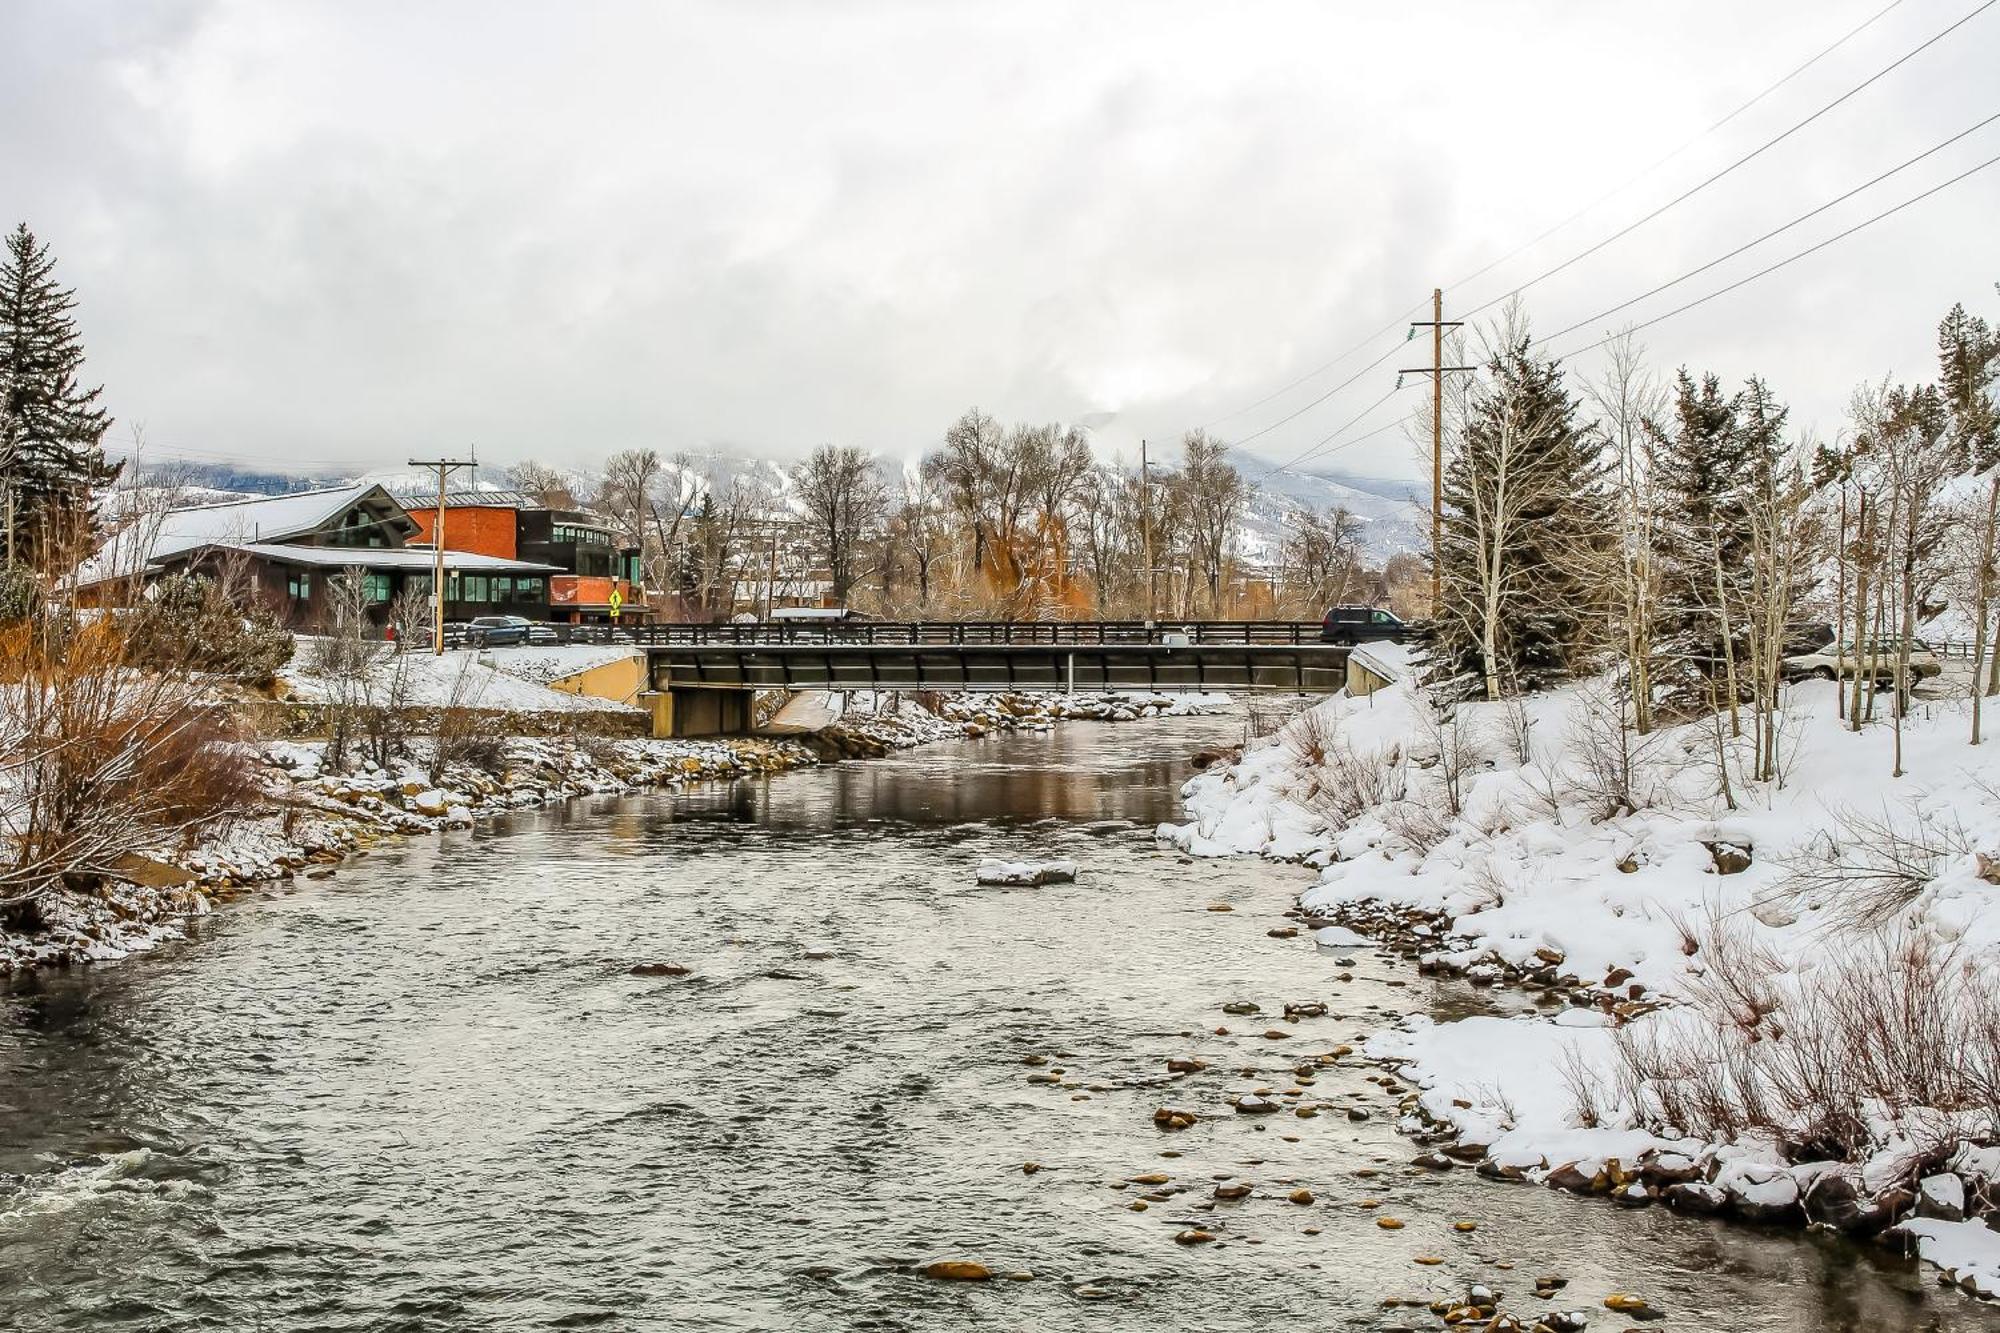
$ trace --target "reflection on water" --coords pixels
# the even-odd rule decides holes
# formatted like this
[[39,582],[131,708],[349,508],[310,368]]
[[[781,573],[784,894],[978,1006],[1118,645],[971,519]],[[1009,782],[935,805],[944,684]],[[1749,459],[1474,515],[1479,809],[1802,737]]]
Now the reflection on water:
[[[1308,942],[1267,936],[1305,873],[1246,861],[1190,863],[1150,842],[1196,749],[1235,739],[1240,723],[1225,718],[1011,736],[672,796],[596,800],[380,852],[319,881],[217,914],[198,941],[122,965],[28,980],[8,995],[0,1056],[0,1261],[0,1326],[30,1329],[831,1329],[1388,1327],[1381,1301],[1551,1270],[1571,1277],[1567,1305],[1595,1305],[1610,1288],[1637,1289],[1673,1313],[1668,1329],[1972,1329],[1980,1312],[1861,1250],[1412,1171],[1386,1095],[1355,1069],[1318,1076],[1310,1092],[1333,1109],[1313,1119],[1232,1116],[1231,1093],[1292,1085],[1301,1055],[1357,1039],[1409,1009],[1462,1011],[1486,1000],[1362,949],[1350,983]],[[1001,892],[972,886],[972,864],[989,854],[1074,856],[1085,868],[1075,886]],[[924,1280],[910,1265],[949,1254],[1034,1278],[966,1287]],[[1189,1187],[1138,1212],[1125,1179],[1152,1171]],[[1150,1122],[1163,1102],[1198,1110],[1195,1128],[1165,1137]],[[1289,1027],[1271,1017],[1298,999],[1325,999],[1335,1014]],[[1255,1183],[1252,1199],[1213,1205],[1208,1190],[1221,1175]],[[1366,1193],[1409,1224],[1389,1234],[1353,1205]],[[633,962],[685,962],[692,978],[633,977]],[[1187,1054],[1209,1062],[1203,1074],[1170,1080],[1164,1061]],[[1170,1237],[1198,1223],[1223,1242],[1191,1251]],[[1264,1013],[1230,1020],[1219,1007],[1245,998]]]

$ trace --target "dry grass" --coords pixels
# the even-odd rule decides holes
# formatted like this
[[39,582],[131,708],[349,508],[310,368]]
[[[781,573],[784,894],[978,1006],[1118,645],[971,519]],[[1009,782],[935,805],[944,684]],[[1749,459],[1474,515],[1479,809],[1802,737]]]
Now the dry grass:
[[[1871,1148],[1882,1113],[1924,1112],[1904,1122],[1905,1132],[1934,1133],[1935,1142],[1917,1144],[1920,1152],[1941,1152],[1963,1131],[1990,1137],[2000,1130],[2000,998],[1989,977],[1955,949],[1922,932],[1885,928],[1851,939],[1815,967],[1788,974],[1740,928],[1711,921],[1697,958],[1704,968],[1693,988],[1692,1021],[1661,1021],[1623,1030],[1618,1039],[1620,1095],[1648,1125],[1723,1143],[1749,1135],[1768,1136],[1802,1159],[1855,1160]],[[1595,1094],[1578,1100],[1579,1115],[1596,1116],[1603,1110]]]

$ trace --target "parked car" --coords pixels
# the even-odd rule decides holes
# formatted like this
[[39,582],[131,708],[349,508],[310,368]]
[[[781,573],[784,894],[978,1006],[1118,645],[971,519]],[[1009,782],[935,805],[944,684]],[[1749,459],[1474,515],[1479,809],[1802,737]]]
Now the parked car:
[[[1814,651],[1786,656],[1782,663],[1785,674],[1793,679],[1816,678],[1830,680],[1864,673],[1872,666],[1878,683],[1892,683],[1896,673],[1901,639],[1863,642],[1857,654],[1854,643],[1830,644]],[[1911,639],[1909,669],[1912,676],[1919,680],[1938,676],[1942,669],[1941,662],[1930,646],[1920,639]]]
[[1365,642],[1401,642],[1409,635],[1410,627],[1391,612],[1378,608],[1356,605],[1335,606],[1327,611],[1322,624],[1321,642],[1349,646]]
[[467,625],[467,640],[474,647],[518,646],[528,643],[534,627],[533,622],[518,616],[496,615],[476,617]]

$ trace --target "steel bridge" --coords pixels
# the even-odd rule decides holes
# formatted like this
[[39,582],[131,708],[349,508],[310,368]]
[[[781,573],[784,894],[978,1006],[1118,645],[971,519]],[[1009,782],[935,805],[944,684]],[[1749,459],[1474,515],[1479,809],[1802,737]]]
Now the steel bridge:
[[647,654],[656,735],[720,734],[749,730],[750,702],[757,690],[912,690],[967,691],[1138,689],[1172,691],[1331,693],[1346,687],[1349,649],[1319,642],[1320,625],[1308,622],[1198,622],[1174,624],[1135,622],[867,622],[835,625],[657,625],[632,628]]

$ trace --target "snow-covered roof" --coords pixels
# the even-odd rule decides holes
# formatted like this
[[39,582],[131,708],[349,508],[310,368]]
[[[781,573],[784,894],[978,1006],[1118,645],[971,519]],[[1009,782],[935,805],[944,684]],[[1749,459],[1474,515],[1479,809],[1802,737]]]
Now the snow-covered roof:
[[409,533],[417,529],[385,490],[372,481],[282,495],[232,500],[173,509],[155,519],[144,515],[110,537],[83,572],[84,583],[134,574],[171,557],[203,546],[280,542],[321,529],[363,501],[378,497],[382,503],[396,508]]
[[[426,570],[433,568],[435,556],[432,548],[365,548],[258,543],[210,543],[216,550],[233,550],[283,563],[324,567],[356,567],[366,569],[397,569]],[[510,559],[447,549],[443,556],[446,569],[473,572],[526,573],[564,573],[560,566]]]

